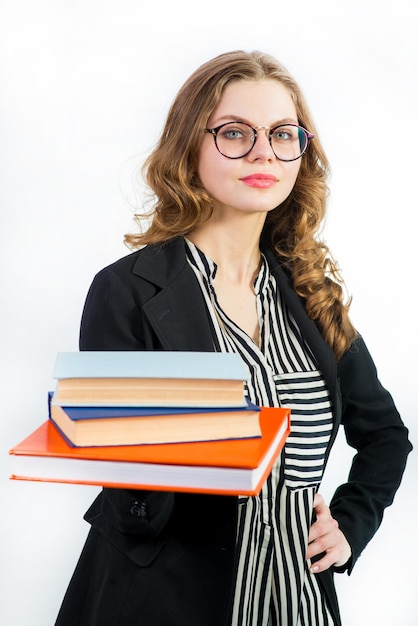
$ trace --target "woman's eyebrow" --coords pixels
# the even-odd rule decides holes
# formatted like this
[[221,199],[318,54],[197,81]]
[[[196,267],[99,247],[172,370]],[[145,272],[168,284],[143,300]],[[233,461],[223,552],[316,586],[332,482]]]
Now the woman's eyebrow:
[[[227,114],[229,115],[224,115],[216,119],[216,125],[223,124],[221,123],[231,121],[242,122],[248,124],[253,127],[253,123],[249,121],[249,119],[239,116],[235,114]],[[285,124],[294,124],[298,125],[298,120],[289,116],[288,118],[283,118],[276,121],[270,125],[270,129],[280,125]],[[212,126],[215,122],[211,124]]]

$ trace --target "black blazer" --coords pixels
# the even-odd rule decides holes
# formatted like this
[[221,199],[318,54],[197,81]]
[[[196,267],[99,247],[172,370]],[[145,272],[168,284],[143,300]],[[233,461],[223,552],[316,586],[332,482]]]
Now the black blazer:
[[[131,626],[134,622],[146,626],[223,626],[228,625],[235,561],[235,538],[237,514],[237,498],[222,496],[104,489],[85,515],[91,529],[55,626]],[[303,303],[293,290],[288,277],[268,248],[265,254],[287,304],[312,350],[329,388],[333,405],[334,426],[327,457],[342,422],[348,441],[357,451],[347,483],[338,489],[330,505],[333,514],[351,545],[353,556],[348,566],[350,570],[380,524],[385,506],[390,504],[401,480],[410,446],[405,428],[389,394],[380,384],[373,362],[362,339],[358,339],[337,365],[334,355],[305,311]],[[81,325],[80,350],[173,350],[210,351],[214,350],[210,323],[198,282],[186,260],[184,239],[178,238],[166,244],[149,246],[123,258],[103,270],[95,277],[87,298]],[[340,623],[332,569],[319,576],[337,623]]]

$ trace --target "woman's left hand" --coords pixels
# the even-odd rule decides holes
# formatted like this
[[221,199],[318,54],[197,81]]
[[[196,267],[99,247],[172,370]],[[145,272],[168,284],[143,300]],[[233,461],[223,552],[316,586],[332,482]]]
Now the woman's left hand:
[[325,553],[319,560],[312,564],[311,571],[317,573],[324,571],[333,566],[339,567],[345,564],[351,556],[351,549],[349,543],[340,529],[338,523],[332,516],[329,508],[325,503],[324,499],[318,492],[314,499],[314,510],[316,514],[316,520],[311,526],[308,538],[307,560],[308,560],[320,554]]

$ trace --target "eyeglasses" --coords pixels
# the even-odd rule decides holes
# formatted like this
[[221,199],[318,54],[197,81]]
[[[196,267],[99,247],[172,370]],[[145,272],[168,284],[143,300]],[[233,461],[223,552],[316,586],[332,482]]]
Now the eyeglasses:
[[217,150],[224,156],[230,159],[237,159],[246,156],[253,148],[256,142],[259,130],[268,131],[268,139],[274,154],[279,160],[287,162],[293,161],[299,159],[304,153],[308,147],[310,140],[314,138],[314,135],[302,127],[295,124],[281,124],[272,128],[262,126],[255,128],[248,124],[243,122],[229,122],[212,129],[208,128],[204,129],[208,133],[212,134]]

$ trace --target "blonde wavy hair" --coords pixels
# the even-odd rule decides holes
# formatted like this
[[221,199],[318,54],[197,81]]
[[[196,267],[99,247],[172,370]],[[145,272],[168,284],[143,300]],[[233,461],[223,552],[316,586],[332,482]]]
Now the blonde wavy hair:
[[197,175],[198,155],[207,121],[217,105],[226,86],[234,81],[272,79],[278,81],[287,88],[295,104],[299,124],[315,135],[302,159],[298,177],[291,193],[283,203],[268,213],[262,234],[262,241],[269,244],[289,273],[295,290],[304,300],[307,313],[316,324],[338,360],[350,346],[357,334],[349,318],[350,299],[345,300],[343,280],[328,247],[318,236],[325,216],[328,192],[329,165],[301,90],[289,73],[276,59],[259,51],[249,52],[238,50],[219,55],[198,68],[185,83],[172,103],[159,141],[143,166],[144,178],[155,199],[150,224],[150,214],[139,214],[135,216],[140,229],[145,219],[149,224],[138,233],[125,235],[125,244],[134,249],[147,244],[165,242],[177,236],[187,235],[211,214],[211,199],[201,184]]

